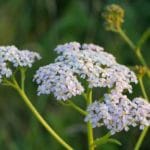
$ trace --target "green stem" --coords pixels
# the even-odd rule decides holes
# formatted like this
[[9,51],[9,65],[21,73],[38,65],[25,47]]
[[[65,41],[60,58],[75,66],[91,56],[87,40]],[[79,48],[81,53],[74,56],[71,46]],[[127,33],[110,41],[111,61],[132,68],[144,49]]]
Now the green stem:
[[71,100],[67,100],[67,102],[59,101],[59,103],[65,106],[67,106],[71,107],[81,114],[85,116],[87,115],[87,112],[85,111],[73,102]]
[[141,146],[146,135],[148,131],[149,127],[145,127],[145,128],[142,132],[135,146],[134,150],[139,150]]
[[[134,150],[139,150],[147,133],[149,128],[150,127],[145,127],[145,128],[140,135],[140,136],[135,146]],[[142,93],[143,93],[144,98],[148,101],[148,96],[147,96],[143,82],[143,78],[141,75],[139,78],[139,81]]]
[[69,101],[69,105],[72,107],[80,113],[85,116],[87,115],[87,112],[85,111],[81,108],[71,101]]
[[[135,45],[126,34],[121,28],[118,32],[120,35],[130,47],[134,52],[136,55],[138,59],[141,63],[141,64],[147,68],[148,68],[148,67],[144,59],[142,53],[141,55],[141,50],[138,46],[138,49],[136,45],[135,47]],[[134,149],[135,150],[139,150],[140,147],[143,141],[145,136],[146,136],[146,134],[148,131],[148,127],[146,127],[142,132],[138,140]],[[141,76],[139,79],[141,90],[146,100],[148,100],[148,97],[145,90],[142,78]],[[149,72],[147,73],[150,78],[150,73]]]
[[120,35],[130,47],[134,52],[143,66],[147,67],[147,65],[141,53],[141,50],[140,49],[136,49],[136,47],[134,43],[133,43],[122,29],[121,28],[118,32]]
[[24,82],[26,77],[25,76],[26,69],[24,68],[20,68],[21,80],[21,88],[24,92]]
[[[93,134],[93,130],[92,126],[90,122],[87,122],[87,128],[88,136],[88,140],[89,150],[94,150],[94,145],[93,147],[94,139]],[[87,106],[91,104],[92,102],[92,91],[90,88],[87,93],[87,97],[86,98],[87,102]]]
[[25,76],[26,69],[24,68],[20,68],[21,80],[21,88],[24,92],[24,88]]
[[148,101],[148,96],[147,96],[145,88],[143,82],[143,77],[141,75],[139,78],[139,82],[141,89],[142,92],[145,99]]
[[4,78],[3,81],[2,85],[9,86],[15,88],[15,85],[11,82],[8,80]]
[[136,47],[134,44],[125,33],[121,28],[118,32],[120,35],[130,47],[133,51],[137,48]]
[[68,144],[54,131],[43,118],[36,109],[31,102],[25,93],[22,89],[21,90],[19,86],[16,81],[15,83],[14,81],[15,87],[15,88],[18,92],[26,104],[37,119],[45,128],[58,142],[68,150],[73,150],[73,148]]
[[150,26],[143,34],[137,44],[137,47],[141,48],[144,43],[150,38]]
[[145,61],[140,49],[136,49],[138,50],[135,50],[135,52],[138,58],[142,65],[146,67],[147,69],[148,67]]
[[93,144],[93,146],[98,147],[100,145],[102,145],[108,142],[109,137],[111,137],[111,135],[112,134],[109,133],[105,134],[105,135],[101,137],[96,139]]

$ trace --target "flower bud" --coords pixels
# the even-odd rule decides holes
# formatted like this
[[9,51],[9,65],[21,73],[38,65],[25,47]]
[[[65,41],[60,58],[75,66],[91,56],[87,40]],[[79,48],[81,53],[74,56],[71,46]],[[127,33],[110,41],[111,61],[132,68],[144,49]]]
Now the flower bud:
[[148,72],[148,68],[146,67],[141,66],[137,66],[136,65],[135,70],[138,76],[143,76]]
[[110,4],[112,5],[108,5],[105,10],[103,14],[102,15],[105,20],[105,26],[106,30],[115,31],[113,32],[118,32],[121,28],[122,24],[124,21],[124,12],[123,8],[118,5],[114,4]]

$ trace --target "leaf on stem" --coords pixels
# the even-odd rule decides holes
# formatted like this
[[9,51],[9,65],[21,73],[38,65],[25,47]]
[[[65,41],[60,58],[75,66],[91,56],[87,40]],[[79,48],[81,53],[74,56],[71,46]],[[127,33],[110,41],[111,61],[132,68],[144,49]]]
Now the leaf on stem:
[[94,142],[92,146],[98,147],[97,146],[103,145],[109,142],[115,144],[119,145],[120,147],[122,145],[121,142],[113,138],[108,138],[111,136],[110,133],[107,134],[100,138],[97,138]]
[[113,138],[111,138],[107,140],[109,141],[107,142],[111,143],[116,144],[120,146],[123,144],[119,141]]

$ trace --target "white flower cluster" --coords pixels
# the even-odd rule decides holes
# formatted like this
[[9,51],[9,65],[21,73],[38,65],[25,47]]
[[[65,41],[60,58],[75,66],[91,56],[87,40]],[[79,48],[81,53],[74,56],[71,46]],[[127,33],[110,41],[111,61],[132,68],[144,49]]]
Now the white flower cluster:
[[68,66],[69,66],[72,71],[73,72],[83,78],[87,80],[90,88],[97,87],[103,87],[116,88],[117,92],[119,89],[121,92],[125,89],[128,89],[131,93],[132,91],[132,86],[129,84],[132,82],[137,83],[137,79],[134,73],[131,71],[125,66],[118,64],[115,59],[112,55],[108,53],[103,51],[103,48],[96,45],[90,44],[86,44],[80,45],[79,43],[74,42],[67,44],[58,46],[55,50],[60,53],[61,51],[62,55],[58,56],[55,61],[64,63]]
[[[61,54],[55,59],[55,63],[53,65],[60,63],[62,68],[61,69],[63,73],[59,73],[57,76],[62,78],[62,74],[63,75],[65,79],[67,76],[64,72],[66,72],[65,68],[67,67],[70,73],[76,78],[76,76],[85,79],[88,83],[89,88],[98,87],[107,87],[112,89],[113,90],[122,92],[126,89],[130,92],[132,92],[132,86],[129,84],[132,82],[137,83],[137,80],[135,74],[126,67],[117,63],[114,56],[104,51],[105,50],[101,47],[93,44],[82,44],[75,42],[71,42],[63,45],[58,45],[55,49],[56,53]],[[83,92],[83,88],[80,84],[80,89],[77,88],[76,94],[72,94],[68,89],[67,96],[69,93],[70,97],[66,96],[65,99],[61,92],[65,90],[63,86],[58,90],[60,92],[54,92],[50,83],[50,80],[53,80],[57,86],[59,80],[61,80],[61,84],[65,85],[66,84],[65,80],[58,79],[54,79],[52,75],[56,72],[54,68],[53,73],[50,69],[48,72],[52,72],[49,74],[49,80],[50,84],[49,82],[48,84],[46,79],[42,77],[45,72],[45,67],[41,67],[39,72],[38,70],[35,76],[35,80],[41,79],[41,82],[36,82],[39,84],[38,93],[41,94],[48,94],[52,92],[54,93],[55,97],[57,97],[57,99],[62,97],[62,99],[66,100],[72,96],[80,94],[82,90]],[[71,82],[67,82],[68,86],[73,83]],[[56,89],[55,87],[55,91],[57,91]],[[79,90],[80,92],[77,91]]]
[[87,112],[88,110],[88,115],[86,116],[85,121],[90,121],[93,127],[93,128],[105,125],[107,129],[110,130],[111,134],[114,134],[123,130],[127,131],[129,130],[129,126],[133,126],[134,127],[138,125],[140,125],[140,129],[144,129],[145,126],[150,126],[150,104],[143,99],[141,98],[136,98],[131,101],[126,97],[128,96],[123,95],[120,93],[113,92],[110,94],[105,94],[104,98],[104,102],[95,101],[95,102],[88,107]]
[[2,81],[3,76],[6,76],[4,77],[8,78],[12,75],[12,71],[8,68],[7,67],[5,62],[0,62],[0,84]]
[[27,50],[21,50],[23,51],[18,50],[15,46],[1,46],[0,49],[0,82],[2,81],[2,77],[5,76],[7,78],[9,78],[12,74],[12,70],[7,66],[10,64],[14,66],[12,67],[32,67],[32,65],[35,61],[36,59],[40,59],[40,55],[39,54],[35,52],[31,52]]
[[72,42],[62,45],[58,45],[54,50],[60,55],[55,59],[55,63],[39,68],[35,75],[34,80],[39,84],[38,89],[38,95],[43,94],[48,94],[53,93],[57,100],[65,100],[69,99],[73,96],[79,95],[85,90],[81,84],[78,79],[79,78],[85,79],[88,83],[89,88],[98,87],[106,87],[110,89],[110,93],[104,95],[104,102],[100,102],[96,101],[89,106],[87,110],[88,114],[85,119],[85,121],[90,121],[94,127],[105,125],[111,132],[113,134],[120,131],[129,129],[129,126],[135,126],[140,125],[141,130],[146,126],[150,126],[150,103],[146,102],[141,98],[136,98],[132,101],[129,100],[126,95],[123,95],[124,90],[128,90],[131,94],[132,90],[131,83],[137,83],[137,79],[134,73],[130,69],[125,66],[118,64],[115,59],[114,56],[104,51],[102,47],[92,44],[81,44],[76,42]]
[[54,93],[54,95],[57,99],[58,100],[66,100],[72,97],[73,96],[80,95],[84,90],[80,83],[70,70],[66,65],[59,62],[52,64],[39,68],[39,69],[36,74],[34,78],[38,84],[42,84],[38,86],[38,95],[43,94],[47,94]]
[[140,123],[140,129],[144,129],[145,126],[150,126],[150,103],[149,103],[145,100],[144,100],[141,98],[134,98],[132,102],[133,102],[134,106],[133,112],[132,113],[134,114],[136,121]]

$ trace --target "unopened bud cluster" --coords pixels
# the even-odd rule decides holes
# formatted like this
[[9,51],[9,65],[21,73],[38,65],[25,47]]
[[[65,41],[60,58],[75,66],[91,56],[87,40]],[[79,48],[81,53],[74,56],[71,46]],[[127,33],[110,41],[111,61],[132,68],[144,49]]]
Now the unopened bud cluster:
[[112,5],[108,5],[105,10],[103,14],[103,18],[105,19],[105,26],[107,30],[115,31],[116,32],[120,30],[123,22],[124,22],[124,12],[123,7],[122,9],[119,5],[113,4]]

